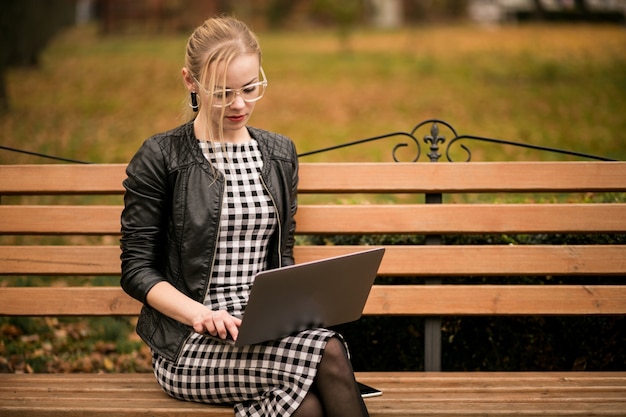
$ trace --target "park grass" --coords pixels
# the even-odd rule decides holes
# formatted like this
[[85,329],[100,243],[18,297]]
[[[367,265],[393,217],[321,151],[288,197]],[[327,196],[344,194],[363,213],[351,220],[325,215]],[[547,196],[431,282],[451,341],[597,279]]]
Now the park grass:
[[[398,131],[410,131],[421,119],[440,118],[454,125],[458,133],[493,137],[543,146],[563,148],[625,160],[626,98],[626,32],[622,26],[582,25],[482,27],[461,25],[416,27],[395,31],[356,30],[345,44],[331,31],[259,32],[264,51],[264,67],[271,83],[266,97],[258,104],[251,124],[292,136],[301,153],[353,140]],[[94,162],[127,162],[144,138],[182,123],[186,96],[180,77],[186,36],[121,36],[101,37],[92,26],[69,29],[55,39],[43,55],[39,69],[12,69],[7,76],[12,111],[0,118],[2,145]],[[310,157],[305,161],[389,161],[395,141],[387,141]],[[563,159],[563,157],[473,143],[472,160]],[[0,163],[45,162],[32,156],[11,154],[0,150]],[[412,150],[407,149],[407,161],[413,158]],[[444,129],[442,133],[449,138],[453,135]]]

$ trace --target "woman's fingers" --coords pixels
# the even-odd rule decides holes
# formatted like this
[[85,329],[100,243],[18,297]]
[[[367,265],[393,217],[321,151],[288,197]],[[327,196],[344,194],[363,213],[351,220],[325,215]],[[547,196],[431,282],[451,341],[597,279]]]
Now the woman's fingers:
[[194,321],[193,326],[194,330],[199,333],[203,333],[207,332],[211,335],[220,337],[222,339],[226,339],[230,335],[234,339],[236,339],[241,320],[232,316],[227,312],[223,310],[212,311],[208,309],[207,313],[199,317]]
[[212,312],[212,318],[214,329],[215,334],[210,332],[214,336],[218,335],[221,339],[225,339],[228,335],[228,331],[226,325],[228,318],[229,314],[222,310]]
[[231,320],[227,321],[226,328],[228,332],[231,336],[233,340],[237,340],[239,329],[238,331],[240,324],[241,326],[241,319],[231,316],[230,315]]

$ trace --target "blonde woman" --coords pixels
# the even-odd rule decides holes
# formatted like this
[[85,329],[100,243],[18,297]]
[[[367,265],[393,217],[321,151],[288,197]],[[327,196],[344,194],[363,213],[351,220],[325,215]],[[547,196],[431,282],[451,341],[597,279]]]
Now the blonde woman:
[[298,164],[294,143],[286,137],[249,126],[249,120],[258,101],[263,95],[269,83],[261,66],[261,52],[257,38],[243,22],[229,17],[208,19],[189,37],[182,75],[194,116],[189,122],[170,131],[158,134],[145,141],[127,167],[125,205],[122,215],[122,288],[144,304],[137,325],[137,332],[152,350],[154,370],[158,382],[169,395],[182,400],[232,405],[236,416],[367,416],[342,337],[327,329],[311,329],[271,342],[239,348],[225,342],[227,338],[237,338],[240,321],[255,274],[259,271],[294,264],[293,258]]

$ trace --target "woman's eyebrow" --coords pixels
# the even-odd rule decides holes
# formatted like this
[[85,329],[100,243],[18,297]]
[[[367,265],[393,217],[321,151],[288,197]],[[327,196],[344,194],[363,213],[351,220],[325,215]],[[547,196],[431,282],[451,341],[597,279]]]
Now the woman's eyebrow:
[[[238,88],[242,88],[247,86],[253,83],[258,82],[259,77],[257,76],[258,77],[254,77],[252,80],[245,84]],[[233,89],[233,87],[227,86],[226,85],[225,89]]]

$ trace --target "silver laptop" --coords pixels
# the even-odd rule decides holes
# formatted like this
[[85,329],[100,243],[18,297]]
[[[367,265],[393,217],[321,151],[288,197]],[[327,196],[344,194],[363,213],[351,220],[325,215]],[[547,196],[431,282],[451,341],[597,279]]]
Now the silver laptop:
[[280,338],[302,330],[319,327],[327,327],[354,321],[360,318],[383,256],[385,248],[377,248],[262,272],[256,276],[242,320],[235,346],[246,346]]

